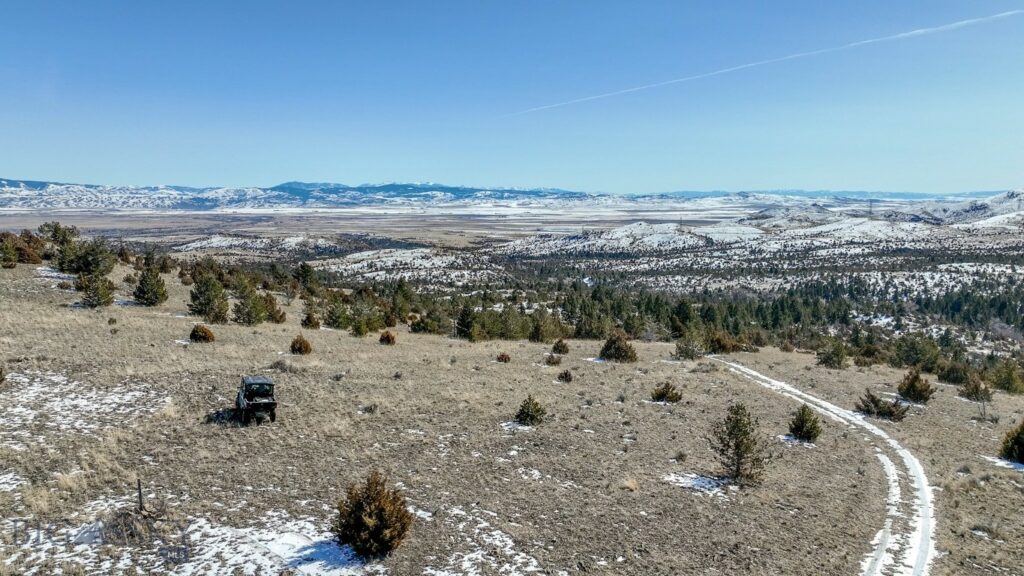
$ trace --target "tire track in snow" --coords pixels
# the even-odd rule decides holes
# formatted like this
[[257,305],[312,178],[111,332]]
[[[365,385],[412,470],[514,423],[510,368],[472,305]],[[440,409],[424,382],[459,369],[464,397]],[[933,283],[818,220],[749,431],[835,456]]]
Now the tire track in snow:
[[[775,380],[740,364],[713,357],[712,359],[729,367],[731,371],[782,395],[807,404],[833,420],[865,430],[877,438],[898,456],[913,488],[914,500],[911,504],[904,501],[900,489],[898,472],[894,463],[879,450],[878,456],[883,466],[889,485],[886,523],[872,542],[873,549],[862,564],[862,576],[878,576],[884,574],[894,574],[900,576],[927,576],[935,552],[934,543],[935,522],[931,490],[922,466],[915,456],[879,427],[865,420],[863,416],[820,399],[783,382]],[[901,533],[893,530],[894,521],[906,516],[898,510],[904,505],[909,508],[908,531]]]

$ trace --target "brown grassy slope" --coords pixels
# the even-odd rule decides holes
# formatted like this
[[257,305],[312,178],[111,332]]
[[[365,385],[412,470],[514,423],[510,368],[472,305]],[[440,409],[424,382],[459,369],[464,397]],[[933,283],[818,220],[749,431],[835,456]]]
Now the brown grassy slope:
[[[861,437],[827,420],[816,450],[778,445],[781,461],[770,468],[762,487],[718,500],[664,483],[667,473],[715,473],[716,465],[701,436],[731,401],[743,400],[761,420],[766,435],[784,434],[794,404],[723,370],[693,371],[695,364],[665,364],[673,348],[666,344],[640,344],[638,365],[594,364],[583,359],[597,355],[601,342],[576,342],[560,368],[537,366],[548,347],[524,342],[476,344],[400,331],[398,346],[380,347],[375,336],[359,339],[335,330],[303,331],[316,351],[306,358],[287,355],[288,343],[299,330],[301,303],[290,305],[286,325],[217,326],[217,343],[182,347],[194,320],[183,316],[188,291],[168,278],[169,302],[155,309],[116,307],[97,312],[60,307],[75,295],[55,292],[31,277],[31,267],[21,266],[11,274],[0,273],[0,300],[18,304],[0,309],[0,358],[27,358],[10,366],[15,371],[30,367],[67,372],[91,386],[113,385],[127,379],[146,383],[172,399],[170,408],[104,433],[105,443],[75,437],[31,455],[0,449],[0,462],[30,479],[33,498],[48,500],[52,511],[72,510],[86,500],[106,494],[123,495],[137,474],[154,492],[190,498],[179,505],[184,513],[242,527],[272,509],[329,519],[323,508],[339,498],[345,485],[380,467],[403,484],[413,505],[435,516],[416,522],[408,541],[386,564],[397,573],[419,573],[466,548],[452,509],[480,507],[497,515],[488,519],[551,572],[584,566],[598,574],[722,573],[854,574],[884,518],[885,481],[875,455]],[[1000,564],[1016,546],[968,539],[961,531],[987,511],[1020,509],[1019,496],[1006,483],[959,488],[956,482],[1001,475],[975,456],[1007,422],[988,430],[966,419],[973,407],[943,391],[929,404],[925,418],[910,417],[894,434],[920,456],[933,482],[950,486],[940,494],[940,543]],[[896,382],[886,369],[841,374],[804,365],[814,361],[803,356],[767,351],[740,359],[839,404],[851,407],[866,378]],[[209,414],[229,407],[240,375],[261,372],[281,358],[295,370],[274,374],[282,404],[276,424],[244,428],[203,422]],[[533,430],[511,434],[498,427],[530,393],[548,408],[550,421]],[[670,407],[647,403],[650,389],[665,380],[681,389],[684,400]],[[970,573],[960,555],[938,561],[936,573]],[[88,482],[64,487],[53,474],[93,470]],[[552,382],[564,367],[576,375],[571,385]],[[512,354],[510,365],[493,362],[499,350]],[[954,470],[969,462],[973,473],[960,480]],[[960,491],[958,512],[946,497]],[[998,529],[1014,536],[1017,525]],[[117,319],[113,336],[107,318]]]

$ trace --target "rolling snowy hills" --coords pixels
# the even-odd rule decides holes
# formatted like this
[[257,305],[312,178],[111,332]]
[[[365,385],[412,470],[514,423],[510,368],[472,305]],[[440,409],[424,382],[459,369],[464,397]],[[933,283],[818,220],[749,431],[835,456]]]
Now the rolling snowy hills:
[[[86,210],[101,211],[290,211],[352,209],[456,210],[463,214],[478,210],[541,210],[582,213],[590,211],[629,213],[639,211],[681,210],[696,217],[723,220],[740,213],[749,215],[741,224],[762,229],[782,229],[826,224],[843,215],[875,215],[891,221],[954,224],[971,223],[1024,210],[1024,190],[1012,191],[975,199],[975,193],[954,197],[855,192],[818,192],[796,191],[717,193],[682,192],[627,195],[595,194],[548,188],[530,189],[469,187],[427,183],[396,183],[350,186],[345,184],[290,182],[268,187],[111,186],[0,179],[0,211]],[[692,241],[661,238],[652,243]],[[597,251],[616,248],[594,246]]]
[[440,204],[511,202],[575,201],[590,198],[589,194],[553,189],[492,189],[425,184],[389,184],[352,186],[333,184],[290,182],[267,188],[193,188],[173,186],[121,186],[87,185],[0,179],[0,209],[43,210],[49,209],[187,211],[282,209],[325,209],[380,205]]

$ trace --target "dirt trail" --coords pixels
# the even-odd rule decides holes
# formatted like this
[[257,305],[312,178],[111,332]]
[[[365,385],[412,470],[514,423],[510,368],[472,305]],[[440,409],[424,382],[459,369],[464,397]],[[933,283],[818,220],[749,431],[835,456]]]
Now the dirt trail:
[[[780,381],[775,380],[740,364],[714,357],[735,373],[778,393],[804,403],[833,420],[869,433],[876,438],[866,437],[874,445],[888,481],[887,516],[883,527],[872,542],[872,550],[863,561],[861,575],[866,576],[892,575],[903,576],[927,576],[934,554],[934,539],[935,523],[931,489],[921,465],[915,456],[879,427],[867,421],[860,415],[827,402]],[[914,497],[912,501],[904,497],[901,487],[901,474]],[[895,455],[902,466],[902,470],[886,455],[887,451]]]

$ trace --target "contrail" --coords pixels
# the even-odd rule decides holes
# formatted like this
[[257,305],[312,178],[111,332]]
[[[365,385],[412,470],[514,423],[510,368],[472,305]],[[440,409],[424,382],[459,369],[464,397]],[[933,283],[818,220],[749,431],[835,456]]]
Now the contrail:
[[536,107],[505,115],[514,116],[606,98],[726,74],[742,70],[780,62],[851,49],[867,45],[941,33],[1017,15],[1024,14],[1024,9],[1019,9],[988,16],[963,20],[935,27],[923,28],[877,38],[862,40],[838,46],[791,54],[784,56],[748,63],[690,76],[668,80],[570,100]]

